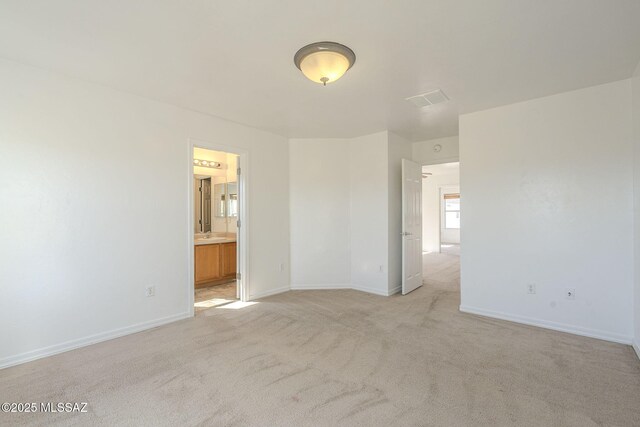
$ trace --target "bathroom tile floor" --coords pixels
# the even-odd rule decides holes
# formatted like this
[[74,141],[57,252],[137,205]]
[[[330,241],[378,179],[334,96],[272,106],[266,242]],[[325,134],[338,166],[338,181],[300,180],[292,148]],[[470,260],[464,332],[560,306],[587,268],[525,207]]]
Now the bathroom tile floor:
[[230,303],[237,300],[236,295],[236,279],[229,282],[204,288],[196,289],[194,302],[196,315],[200,314],[204,311],[210,308]]

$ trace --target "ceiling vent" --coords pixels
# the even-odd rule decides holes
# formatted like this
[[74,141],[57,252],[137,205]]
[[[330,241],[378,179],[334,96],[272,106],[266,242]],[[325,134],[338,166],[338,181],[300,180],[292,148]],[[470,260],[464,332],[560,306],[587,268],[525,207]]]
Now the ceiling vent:
[[438,90],[431,91],[423,94],[407,98],[405,99],[411,103],[418,107],[426,107],[448,101],[449,99],[442,90],[438,89]]

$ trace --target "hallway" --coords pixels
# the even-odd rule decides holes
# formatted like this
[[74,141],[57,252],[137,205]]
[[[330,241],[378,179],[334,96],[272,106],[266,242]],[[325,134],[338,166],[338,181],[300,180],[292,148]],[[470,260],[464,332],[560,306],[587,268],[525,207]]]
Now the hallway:
[[458,251],[449,253],[439,253],[435,252],[427,253],[423,253],[423,283],[425,287],[459,293],[460,289],[460,268],[459,245]]

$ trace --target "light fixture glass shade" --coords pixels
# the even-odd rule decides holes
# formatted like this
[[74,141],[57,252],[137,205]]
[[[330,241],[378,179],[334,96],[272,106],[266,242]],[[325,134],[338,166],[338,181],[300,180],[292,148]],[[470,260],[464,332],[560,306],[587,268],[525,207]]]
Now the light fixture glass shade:
[[319,42],[305,46],[298,51],[294,57],[294,63],[308,79],[324,85],[334,82],[344,75],[353,65],[355,61],[355,54],[351,49],[343,45],[332,42]]
[[200,159],[193,159],[194,168],[195,167],[203,167],[208,168],[223,169],[223,164],[219,162],[212,161]]
[[347,58],[339,53],[327,51],[318,51],[307,56],[301,61],[300,68],[302,72],[308,79],[321,84],[332,83],[344,75],[349,68],[350,64]]

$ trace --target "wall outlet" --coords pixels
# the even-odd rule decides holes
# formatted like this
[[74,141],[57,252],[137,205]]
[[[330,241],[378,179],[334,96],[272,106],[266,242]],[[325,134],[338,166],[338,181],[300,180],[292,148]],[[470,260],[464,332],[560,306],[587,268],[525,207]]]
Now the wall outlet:
[[536,294],[536,285],[532,283],[528,284],[527,285],[527,293],[530,294]]
[[567,288],[565,292],[566,299],[570,299],[571,300],[575,299],[575,289],[573,288]]
[[155,286],[147,286],[145,289],[145,296],[147,297],[151,297],[155,296]]

